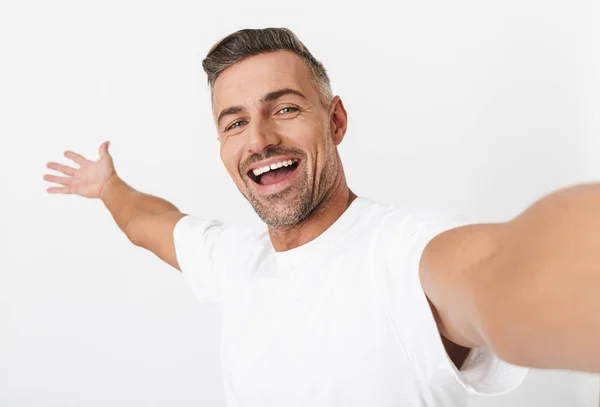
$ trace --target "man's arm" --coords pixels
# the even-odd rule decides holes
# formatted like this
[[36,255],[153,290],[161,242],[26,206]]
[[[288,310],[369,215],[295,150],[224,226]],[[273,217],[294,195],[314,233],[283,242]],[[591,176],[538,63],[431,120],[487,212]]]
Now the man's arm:
[[499,356],[510,363],[538,368],[565,369],[600,373],[600,184],[585,184],[559,190],[539,200],[520,215],[506,223],[469,225],[450,230],[439,235],[429,243],[422,256],[420,267],[420,276],[424,291],[434,308],[440,332],[453,342],[465,347],[488,346]]
[[79,169],[54,162],[47,162],[47,168],[60,172],[66,176],[58,176],[46,173],[42,179],[61,185],[48,188],[47,192],[53,194],[73,194],[92,199],[101,199],[110,212],[119,227],[127,236],[131,242],[154,253],[160,258],[172,266],[180,270],[175,251],[173,235],[176,223],[187,214],[182,213],[172,204],[163,199],[136,191],[119,178],[115,170],[113,159],[108,149],[110,142],[106,140],[99,148],[100,157],[97,161],[90,160],[79,154],[69,150],[65,151],[64,155],[78,164]]
[[126,235],[131,242],[137,246],[142,247],[152,252],[168,264],[179,270],[180,266],[177,261],[173,237],[174,228],[177,222],[187,214],[182,213],[172,204],[164,199],[140,192],[129,186],[115,174],[114,174],[104,186],[99,196],[113,217],[118,226]]

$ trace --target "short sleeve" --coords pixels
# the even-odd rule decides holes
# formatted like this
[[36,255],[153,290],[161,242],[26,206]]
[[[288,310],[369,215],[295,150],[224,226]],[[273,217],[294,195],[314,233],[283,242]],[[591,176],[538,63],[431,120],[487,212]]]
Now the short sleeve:
[[387,264],[383,278],[389,298],[392,317],[409,357],[412,361],[421,381],[430,388],[438,388],[448,386],[457,381],[468,393],[483,395],[498,395],[506,393],[518,387],[526,376],[527,368],[512,365],[500,359],[486,347],[472,349],[459,371],[446,352],[434,317],[420,282],[419,273],[419,263],[425,247],[437,235],[454,228],[475,223],[462,213],[435,209],[419,209],[395,213],[385,224],[386,250],[385,256]]
[[224,231],[226,226],[215,220],[205,220],[191,215],[187,215],[179,220],[174,227],[173,236],[177,260],[184,279],[199,301],[203,303],[220,303],[221,297],[222,281],[224,277],[224,270],[222,246],[224,246]]

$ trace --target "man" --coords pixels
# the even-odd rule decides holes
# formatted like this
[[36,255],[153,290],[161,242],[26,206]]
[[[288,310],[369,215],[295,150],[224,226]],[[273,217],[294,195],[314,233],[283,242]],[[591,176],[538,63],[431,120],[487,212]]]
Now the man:
[[180,213],[173,204],[130,188],[116,173],[106,142],[100,146],[100,160],[93,162],[69,150],[64,154],[81,166],[77,169],[54,163],[47,166],[68,176],[44,175],[44,179],[63,185],[47,189],[51,193],[67,193],[101,199],[132,243],[149,250],[180,271],[200,301],[220,303],[223,313],[221,352],[226,399],[229,406],[459,406],[467,393],[502,394],[520,385],[529,366],[600,372],[600,340],[599,301],[596,291],[600,284],[600,185],[590,184],[560,190],[538,201],[523,213],[506,223],[472,224],[458,215],[403,205],[384,205],[354,194],[348,187],[337,148],[344,138],[348,118],[340,96],[333,97],[326,71],[289,29],[271,29],[237,31],[213,46],[203,63],[212,92],[213,115],[219,135],[221,159],[236,185],[263,222],[236,226]]

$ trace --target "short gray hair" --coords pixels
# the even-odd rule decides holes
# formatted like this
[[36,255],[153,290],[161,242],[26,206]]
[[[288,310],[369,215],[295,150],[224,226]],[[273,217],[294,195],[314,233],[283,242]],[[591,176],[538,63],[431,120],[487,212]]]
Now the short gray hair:
[[302,58],[311,72],[322,102],[327,108],[333,97],[329,78],[323,64],[316,59],[294,33],[288,28],[265,28],[263,29],[242,29],[231,34],[221,40],[213,46],[202,63],[203,68],[207,75],[209,85],[211,89],[211,102],[213,98],[215,81],[224,70],[247,57],[282,50],[292,51]]

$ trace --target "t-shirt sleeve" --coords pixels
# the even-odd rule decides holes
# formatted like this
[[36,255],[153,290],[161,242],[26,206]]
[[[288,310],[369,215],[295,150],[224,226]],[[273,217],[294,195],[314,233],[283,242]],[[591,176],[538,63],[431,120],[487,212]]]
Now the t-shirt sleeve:
[[389,219],[385,226],[387,266],[383,282],[388,292],[391,308],[392,318],[401,337],[409,357],[413,360],[420,380],[424,381],[424,385],[435,388],[448,386],[452,381],[457,382],[469,393],[483,395],[498,395],[506,393],[518,387],[525,378],[528,368],[511,365],[497,357],[488,347],[481,347],[472,349],[459,371],[446,352],[434,317],[420,282],[419,273],[419,263],[425,247],[434,237],[443,232],[461,226],[476,223],[461,213],[431,208],[413,210],[403,213],[399,212],[394,219]]
[[228,227],[216,220],[206,220],[191,215],[187,215],[179,220],[174,227],[173,236],[177,260],[184,279],[198,300],[203,303],[221,303],[221,293],[225,271],[224,258],[226,254],[224,250],[225,229]]

